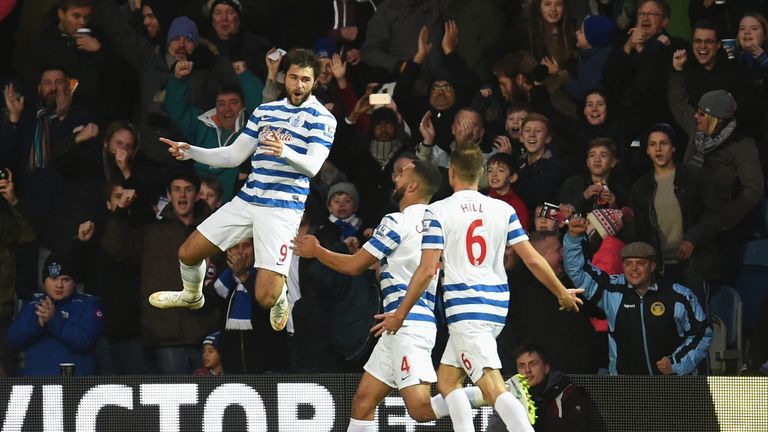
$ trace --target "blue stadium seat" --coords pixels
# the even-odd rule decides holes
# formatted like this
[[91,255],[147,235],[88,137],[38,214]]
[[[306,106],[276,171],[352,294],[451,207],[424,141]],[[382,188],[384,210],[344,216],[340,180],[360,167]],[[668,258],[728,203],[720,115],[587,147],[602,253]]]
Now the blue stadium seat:
[[759,317],[764,300],[768,292],[768,239],[761,239],[748,242],[745,247],[743,259],[737,275],[736,288],[743,302],[743,314],[744,330],[750,330],[754,329]]
[[722,341],[714,341],[710,352],[714,357],[714,361],[711,362],[713,371],[725,372],[727,360],[735,360],[735,371],[742,365],[743,351],[743,319],[742,315],[743,305],[739,293],[732,287],[723,285],[710,296],[710,312],[719,319],[719,323],[713,318],[713,330],[717,330],[718,324],[722,326]]

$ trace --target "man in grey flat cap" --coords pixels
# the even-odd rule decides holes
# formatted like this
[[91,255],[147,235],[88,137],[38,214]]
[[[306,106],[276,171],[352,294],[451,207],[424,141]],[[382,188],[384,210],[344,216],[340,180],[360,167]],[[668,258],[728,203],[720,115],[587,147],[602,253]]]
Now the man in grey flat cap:
[[656,282],[653,276],[657,261],[655,248],[646,242],[631,242],[620,251],[624,273],[620,275],[608,275],[590,264],[585,257],[583,246],[588,221],[583,218],[571,218],[568,234],[563,239],[565,269],[575,286],[584,287],[584,296],[597,304],[607,315],[609,327],[609,370],[611,374],[656,375],[685,375],[694,372],[701,361],[706,358],[712,338],[712,329],[708,326],[706,315],[692,291],[684,286],[666,281]]

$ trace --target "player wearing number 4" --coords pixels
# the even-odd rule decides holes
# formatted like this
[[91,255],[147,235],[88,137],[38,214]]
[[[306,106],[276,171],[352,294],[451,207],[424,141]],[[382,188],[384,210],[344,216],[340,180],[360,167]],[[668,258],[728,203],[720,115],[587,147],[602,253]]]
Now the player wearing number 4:
[[336,123],[335,119],[312,94],[320,66],[317,57],[309,50],[295,49],[284,57],[286,99],[260,105],[250,117],[244,130],[230,146],[211,149],[202,148],[161,138],[170,147],[169,152],[178,160],[192,159],[216,167],[236,167],[250,157],[252,169],[245,184],[233,200],[223,206],[201,224],[179,249],[179,256],[183,286],[183,291],[162,291],[153,293],[148,300],[157,308],[184,307],[196,310],[203,306],[202,284],[205,274],[205,258],[227,249],[245,238],[254,237],[254,267],[258,268],[255,291],[256,300],[263,308],[271,308],[270,319],[272,327],[279,332],[285,327],[289,313],[285,284],[292,255],[289,242],[297,233],[309,188],[309,179],[317,173],[328,155],[334,138]]
[[398,332],[428,286],[442,257],[445,275],[443,281],[446,316],[449,329],[449,340],[438,370],[438,390],[446,399],[455,432],[474,431],[471,407],[462,385],[467,375],[481,389],[484,400],[495,408],[510,431],[533,431],[529,414],[512,393],[508,392],[499,370],[501,366],[495,340],[506,320],[509,298],[509,290],[503,264],[505,248],[511,246],[533,273],[559,300],[561,310],[577,310],[581,300],[575,296],[584,290],[565,288],[544,259],[530,244],[513,208],[503,201],[484,196],[477,191],[484,160],[482,152],[476,145],[458,147],[451,155],[448,177],[454,192],[452,196],[429,205],[424,213],[424,226],[421,260],[396,311],[387,313],[383,321],[374,327],[377,334]]
[[[417,421],[428,421],[448,415],[448,408],[442,396],[431,397],[430,384],[437,380],[431,359],[431,352],[436,338],[436,321],[434,312],[437,266],[432,268],[426,290],[404,321],[402,330],[396,334],[383,334],[364,368],[364,373],[353,401],[349,432],[376,431],[374,418],[377,405],[395,388],[399,389],[411,417]],[[333,253],[321,247],[315,236],[307,235],[299,237],[294,241],[294,253],[305,258],[316,258],[331,269],[348,274],[360,274],[381,259],[381,286],[385,311],[395,311],[405,293],[408,282],[417,266],[420,255],[424,210],[440,184],[441,176],[436,166],[417,160],[404,167],[394,180],[393,199],[399,202],[400,212],[389,214],[383,218],[370,240],[355,255]],[[466,389],[469,398],[478,406],[483,404],[481,392],[475,386]]]

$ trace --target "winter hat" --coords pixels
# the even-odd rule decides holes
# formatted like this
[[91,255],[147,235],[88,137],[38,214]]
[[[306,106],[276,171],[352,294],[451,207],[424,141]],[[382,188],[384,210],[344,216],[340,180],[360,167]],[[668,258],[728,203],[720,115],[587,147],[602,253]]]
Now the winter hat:
[[647,139],[651,133],[656,132],[661,132],[666,134],[669,138],[673,147],[676,147],[676,134],[672,126],[666,123],[655,123],[648,128],[645,135]]
[[42,270],[42,279],[44,280],[49,277],[56,278],[60,276],[68,276],[77,282],[78,278],[75,266],[69,258],[63,256],[59,256],[55,253],[51,253],[46,260]]
[[214,0],[211,5],[210,10],[212,16],[214,10],[218,5],[223,4],[232,7],[239,16],[242,14],[242,6],[240,0]]
[[655,262],[656,258],[656,252],[654,248],[649,244],[645,242],[634,242],[630,243],[623,247],[620,253],[622,260],[630,258],[638,258],[649,259]]
[[338,193],[345,193],[349,195],[357,206],[359,202],[358,197],[358,192],[354,184],[347,182],[340,182],[331,186],[328,192],[327,205],[330,205],[331,198]]
[[218,350],[219,350],[220,346],[220,340],[221,332],[219,331],[215,331],[217,332],[212,333],[205,337],[205,338],[202,343],[203,347],[206,345],[211,345]]
[[731,94],[724,90],[721,89],[717,90],[713,90],[706,93],[700,98],[698,105],[699,108],[706,113],[714,117],[727,120],[733,118],[735,110],[735,103]]
[[616,25],[612,20],[604,16],[598,15],[587,15],[584,20],[583,23],[584,34],[588,43],[593,47],[601,47],[611,45],[616,29]]
[[167,36],[167,46],[175,39],[182,36],[186,37],[196,45],[199,43],[199,35],[197,25],[189,17],[181,16],[172,21]]
[[587,218],[591,225],[595,228],[602,238],[606,238],[608,236],[616,236],[623,226],[623,215],[621,210],[615,209],[596,209],[588,214]]
[[328,37],[319,39],[314,43],[313,47],[313,51],[317,56],[320,59],[326,58],[329,59],[336,53],[336,44]]

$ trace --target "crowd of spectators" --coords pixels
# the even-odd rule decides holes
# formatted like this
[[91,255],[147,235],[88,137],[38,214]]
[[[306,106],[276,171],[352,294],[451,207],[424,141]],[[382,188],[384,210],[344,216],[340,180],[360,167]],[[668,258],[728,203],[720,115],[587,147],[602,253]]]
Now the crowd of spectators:
[[[57,374],[59,362],[76,362],[76,374],[197,374],[284,372],[359,372],[372,346],[368,331],[381,304],[376,268],[355,276],[339,274],[313,260],[293,258],[287,293],[294,310],[286,330],[274,333],[254,297],[253,244],[249,238],[208,261],[204,307],[198,310],[153,308],[146,299],[153,291],[182,289],[176,251],[201,220],[232,197],[247,179],[251,161],[236,169],[175,161],[159,136],[213,149],[233,143],[256,105],[282,97],[281,55],[293,47],[312,48],[323,63],[314,93],[337,118],[338,126],[330,157],[313,181],[301,230],[315,233],[326,248],[354,255],[384,215],[398,209],[391,197],[394,176],[411,160],[427,160],[442,170],[444,181],[434,200],[449,196],[448,157],[457,146],[479,145],[488,160],[482,191],[514,206],[536,249],[569,286],[586,287],[584,311],[576,315],[557,311],[557,303],[511,253],[506,259],[511,295],[510,313],[498,344],[506,373],[522,368],[516,347],[528,341],[542,348],[522,354],[538,359],[543,399],[561,375],[549,375],[549,366],[565,373],[706,374],[705,356],[710,340],[708,300],[721,284],[733,285],[744,243],[767,234],[763,219],[768,148],[768,1],[656,0],[301,0],[0,0],[0,78],[3,90],[0,143],[0,374]],[[762,321],[753,335],[747,369],[759,370],[768,340],[768,307],[764,307]],[[446,341],[443,320],[435,352]]]

